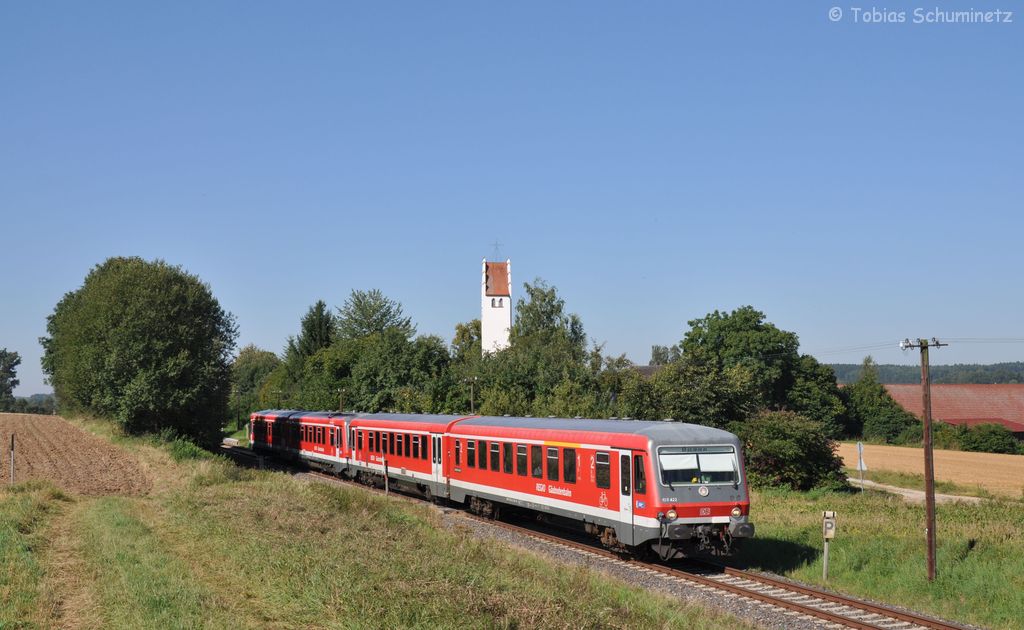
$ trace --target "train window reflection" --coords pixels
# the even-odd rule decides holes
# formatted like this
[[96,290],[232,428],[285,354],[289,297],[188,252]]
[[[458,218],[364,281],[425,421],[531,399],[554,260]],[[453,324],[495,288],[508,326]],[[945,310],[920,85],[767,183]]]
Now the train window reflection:
[[658,457],[662,483],[666,485],[680,484],[732,483],[737,481],[738,471],[735,453],[731,447],[703,447],[699,449],[684,447],[663,447],[658,449]]

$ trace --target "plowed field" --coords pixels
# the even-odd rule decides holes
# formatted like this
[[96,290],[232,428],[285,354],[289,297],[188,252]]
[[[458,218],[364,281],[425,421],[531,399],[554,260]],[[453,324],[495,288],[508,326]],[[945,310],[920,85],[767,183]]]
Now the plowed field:
[[[1024,488],[1024,456],[943,450],[935,449],[934,454],[935,479],[942,481],[947,481],[963,485],[979,485],[994,494],[1020,499]],[[916,474],[923,474],[924,450],[920,448],[865,444],[864,456],[869,472],[874,469]],[[846,466],[853,468],[857,466],[856,444],[840,443],[838,453],[843,459]]]
[[84,495],[144,494],[151,486],[138,463],[131,455],[106,441],[85,432],[57,416],[0,413],[0,483],[9,484],[10,472],[9,451],[12,431],[16,437],[15,466],[15,481],[19,482],[34,479],[49,480],[67,492]]

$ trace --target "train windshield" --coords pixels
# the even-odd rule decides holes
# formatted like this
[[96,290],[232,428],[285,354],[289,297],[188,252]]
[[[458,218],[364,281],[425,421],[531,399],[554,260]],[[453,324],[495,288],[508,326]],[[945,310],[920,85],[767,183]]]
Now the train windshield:
[[727,447],[660,447],[658,452],[662,483],[666,485],[683,484],[736,483],[738,476],[738,469],[734,448]]

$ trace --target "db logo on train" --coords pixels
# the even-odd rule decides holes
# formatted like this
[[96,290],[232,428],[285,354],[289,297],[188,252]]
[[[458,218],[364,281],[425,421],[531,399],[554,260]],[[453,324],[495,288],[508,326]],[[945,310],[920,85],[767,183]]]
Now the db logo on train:
[[710,516],[711,514],[711,508],[709,507],[702,507],[699,511],[699,516]]

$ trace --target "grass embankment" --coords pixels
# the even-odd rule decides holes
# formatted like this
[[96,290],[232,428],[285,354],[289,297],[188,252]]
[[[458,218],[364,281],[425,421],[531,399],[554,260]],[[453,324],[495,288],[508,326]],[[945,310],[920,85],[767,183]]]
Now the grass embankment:
[[937,506],[937,578],[933,584],[926,580],[924,507],[907,504],[902,498],[878,492],[853,493],[761,491],[752,494],[752,511],[758,527],[757,536],[744,547],[738,560],[751,567],[777,572],[802,581],[822,584],[822,557],[821,511],[836,510],[838,521],[837,535],[830,548],[830,587],[841,591],[908,607],[949,618],[997,628],[1018,628],[1024,615],[1024,539],[1019,502],[994,501],[981,506],[956,503]]
[[444,528],[436,511],[351,488],[303,482],[278,473],[240,469],[226,461],[177,445],[154,447],[150,441],[117,438],[113,441],[137,453],[154,486],[147,496],[127,497],[69,498],[45,484],[26,485],[0,494],[0,627],[222,628],[393,627],[660,627],[723,628],[748,627],[734,618],[630,587],[591,571],[560,566],[534,555],[513,550]]

